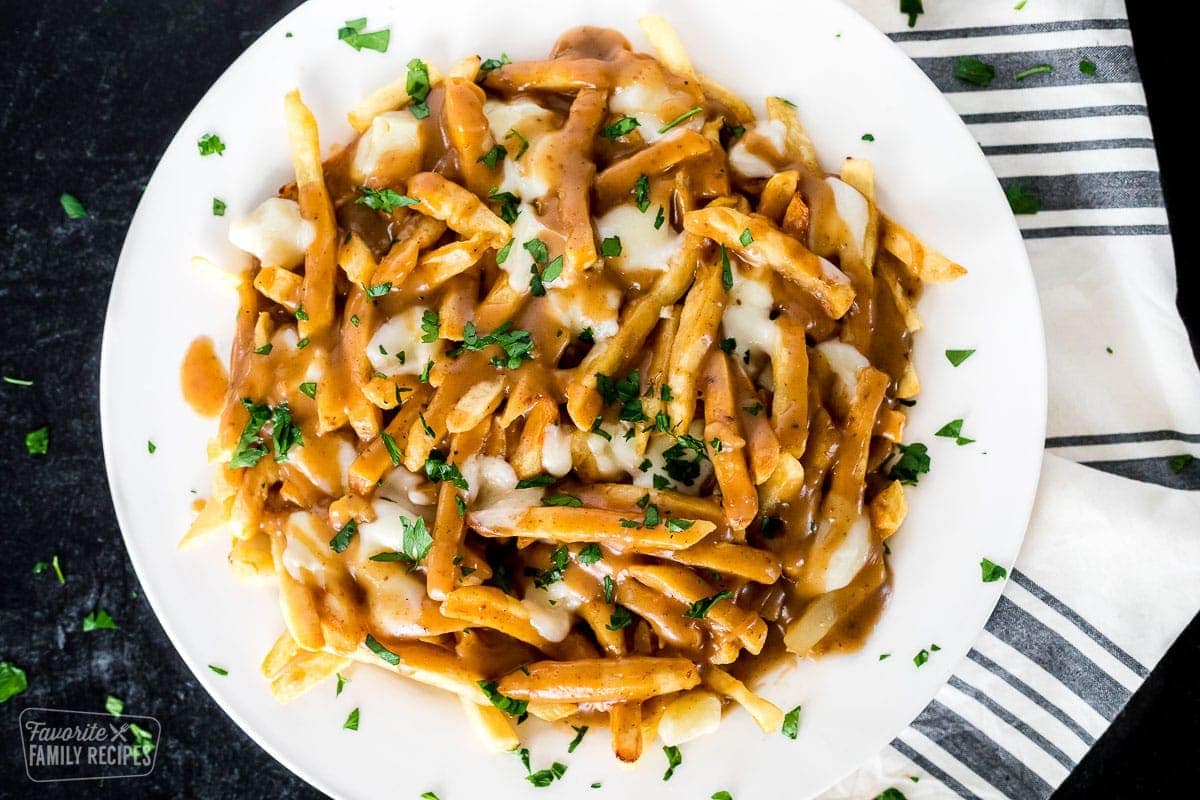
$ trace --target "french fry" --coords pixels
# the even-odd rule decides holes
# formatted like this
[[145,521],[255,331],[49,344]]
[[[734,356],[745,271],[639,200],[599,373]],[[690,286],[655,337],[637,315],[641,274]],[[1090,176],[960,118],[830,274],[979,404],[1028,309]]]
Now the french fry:
[[711,152],[711,144],[701,133],[685,129],[678,135],[662,139],[611,165],[596,176],[595,189],[600,208],[609,208],[629,195],[640,176],[653,176],[665,173],[687,159]]
[[[781,445],[755,389],[741,365],[735,360],[730,360],[730,365],[733,378],[738,420],[745,437],[749,468],[755,484],[760,486],[775,472],[780,459]],[[776,396],[779,391],[779,382],[776,378]]]
[[497,708],[490,706],[484,706],[470,700],[460,697],[460,701],[465,713],[475,729],[492,752],[511,752],[521,745],[511,718]]
[[769,219],[776,224],[781,224],[785,212],[795,196],[799,182],[799,172],[795,170],[788,170],[776,173],[767,179],[759,198],[757,213]]
[[966,274],[966,269],[950,260],[940,253],[927,247],[912,233],[889,217],[881,216],[882,246],[891,253],[915,276],[928,283],[938,283],[952,281]]
[[899,481],[892,481],[871,500],[868,507],[872,526],[879,532],[881,539],[885,540],[897,531],[903,522],[907,513],[907,504],[903,488]]
[[408,183],[408,194],[419,201],[412,209],[442,221],[459,234],[469,238],[478,234],[484,236],[489,247],[500,248],[512,238],[511,227],[497,216],[473,193],[435,173],[425,172],[413,176]]
[[570,662],[542,661],[527,665],[525,670],[508,673],[499,681],[498,692],[514,699],[575,703],[634,702],[660,695],[692,688],[700,682],[700,676],[695,664],[685,658],[628,656],[623,658],[595,658]]
[[[682,603],[692,604],[715,595],[714,588],[686,567],[662,564],[648,565],[632,565],[627,568],[628,574],[642,584]],[[730,601],[716,602],[709,608],[705,620],[735,636],[751,654],[760,653],[768,632],[762,619],[751,612],[745,611]]]
[[[411,99],[407,91],[407,74],[377,90],[364,99],[346,116],[354,130],[361,133],[369,128],[373,119],[382,113],[399,109],[407,106]],[[432,65],[426,62],[430,85],[437,86],[442,83],[442,76]]]
[[785,315],[776,320],[780,336],[772,359],[772,370],[774,389],[771,410],[771,418],[781,450],[798,458],[803,455],[808,438],[808,392],[809,368],[806,335],[802,324]]
[[642,753],[642,707],[640,702],[621,702],[614,704],[610,710],[610,725],[614,752],[618,759],[628,764],[638,760]]
[[767,97],[765,102],[769,118],[782,123],[786,130],[786,144],[789,158],[798,161],[810,175],[819,176],[823,174],[813,145],[800,121],[798,111],[795,105],[779,97]]
[[749,474],[745,456],[746,445],[738,420],[728,356],[718,350],[710,352],[703,369],[705,425],[704,439],[710,443],[709,455],[721,492],[721,501],[730,525],[737,531],[743,531],[756,517],[758,509],[758,498]]
[[301,338],[314,337],[326,331],[332,322],[334,310],[334,280],[336,276],[337,224],[325,181],[315,118],[303,102],[298,91],[293,90],[285,98],[285,112],[299,199],[301,214],[313,227],[314,237],[306,250],[302,297],[306,318],[297,319]]
[[716,338],[725,304],[725,293],[722,287],[721,266],[713,262],[703,262],[698,270],[695,284],[686,297],[671,355],[668,377],[672,398],[667,404],[668,414],[674,430],[685,432],[689,430],[695,411],[697,389],[696,385],[702,362]]
[[784,712],[773,704],[750,691],[743,683],[718,667],[707,667],[702,672],[702,679],[705,685],[722,696],[727,697],[745,708],[764,733],[775,733],[781,728],[784,718]]
[[503,169],[502,158],[498,168],[490,168],[484,163],[486,155],[495,143],[490,130],[488,121],[483,112],[484,92],[474,82],[474,78],[451,76],[445,83],[443,106],[443,126],[450,144],[458,154],[459,168],[465,187],[477,195],[486,196],[492,186],[496,186],[498,169]]
[[455,589],[447,594],[442,604],[442,613],[472,626],[486,627],[499,631],[542,650],[550,649],[551,643],[544,638],[531,623],[529,609],[516,599],[497,588],[485,586],[472,586]]
[[503,507],[499,510],[477,509],[468,513],[468,524],[482,535],[492,537],[521,537],[559,543],[606,542],[634,552],[649,550],[683,550],[702,539],[716,527],[711,522],[696,520],[688,529],[675,531],[664,524],[653,528],[646,528],[618,512],[600,509],[557,506],[553,507],[531,507],[517,514]]
[[263,296],[280,305],[294,314],[302,299],[303,278],[288,270],[278,267],[262,267],[256,275],[253,282],[255,287]]
[[[854,299],[854,291],[845,275],[831,264],[810,251],[796,239],[781,232],[766,219],[742,213],[729,208],[706,208],[688,213],[684,218],[684,227],[687,232],[714,240],[750,264],[769,266],[810,294],[832,318],[839,319],[846,313]],[[750,245],[741,244],[743,232],[750,230]]]

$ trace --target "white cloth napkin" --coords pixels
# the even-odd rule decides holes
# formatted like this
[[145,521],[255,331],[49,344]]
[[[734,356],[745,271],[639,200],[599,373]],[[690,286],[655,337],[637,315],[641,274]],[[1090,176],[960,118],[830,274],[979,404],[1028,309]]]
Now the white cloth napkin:
[[[880,754],[822,796],[822,800],[868,800],[893,787],[910,800],[951,797],[1032,800],[1048,797],[1100,736],[1200,606],[1200,492],[1200,457],[1200,412],[1200,376],[1175,305],[1175,270],[1151,131],[1123,2],[1104,0],[977,2],[924,0],[925,11],[910,29],[895,0],[847,0],[917,60],[967,122],[1002,182],[1041,198],[1042,211],[1018,217],[1037,281],[1046,328],[1049,369],[1048,440],[1037,502],[1023,548],[998,606],[970,653],[923,713]],[[996,79],[985,89],[953,77],[957,56],[976,56],[996,67]],[[1018,80],[1016,73],[1044,63],[1054,71]],[[1097,65],[1094,76],[1079,68],[1084,59]]]

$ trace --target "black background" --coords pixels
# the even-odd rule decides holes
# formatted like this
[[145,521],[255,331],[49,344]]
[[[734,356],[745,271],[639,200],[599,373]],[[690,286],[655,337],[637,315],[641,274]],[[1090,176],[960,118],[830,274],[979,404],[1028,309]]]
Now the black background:
[[[290,0],[235,2],[213,0],[23,3],[0,0],[0,373],[35,379],[32,389],[0,385],[0,405],[5,421],[0,449],[5,575],[0,581],[0,657],[27,670],[29,691],[0,706],[0,796],[46,798],[108,795],[303,798],[320,796],[250,741],[199,687],[176,654],[144,600],[124,550],[108,494],[99,437],[97,390],[101,330],[111,278],[126,229],[144,185],[171,137],[206,89],[257,36],[296,4]],[[1200,622],[1193,623],[1054,798],[1175,797],[1200,783]],[[1195,122],[1191,34],[1176,4],[1128,0],[1134,39],[1148,98],[1178,263],[1181,308],[1196,346],[1200,313],[1195,270],[1197,208],[1192,180]],[[101,710],[109,693],[125,699],[127,712],[152,714],[162,720],[166,742],[153,776],[132,783],[32,784],[24,777],[16,717],[22,707],[35,706]],[[50,455],[34,459],[25,453],[23,433],[47,423],[53,428]],[[100,605],[112,613],[121,630],[81,634],[80,619]],[[64,190],[80,196],[90,213],[88,220],[66,221],[57,199]],[[32,564],[58,553],[69,579],[63,587],[49,574],[31,575]]]

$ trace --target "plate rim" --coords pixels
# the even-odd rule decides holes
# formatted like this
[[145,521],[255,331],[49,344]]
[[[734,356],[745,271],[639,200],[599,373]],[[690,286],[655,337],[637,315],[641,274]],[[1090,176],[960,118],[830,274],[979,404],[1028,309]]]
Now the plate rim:
[[[179,623],[161,613],[162,600],[143,578],[151,569],[132,542],[130,515],[119,495],[119,466],[109,432],[113,429],[105,413],[114,392],[109,379],[113,359],[113,312],[124,285],[131,279],[133,267],[123,268],[130,256],[132,234],[148,208],[147,193],[142,196],[129,223],[116,264],[106,306],[102,336],[97,397],[106,480],[124,546],[147,601],[172,646],[209,697],[240,728],[245,735],[298,778],[331,797],[345,796],[340,791],[295,759],[288,756],[247,720],[208,672],[207,665],[181,645],[182,637],[176,630]],[[1036,323],[1036,335],[1031,337],[1037,359],[1025,376],[1035,384],[1037,418],[1029,421],[1037,434],[1037,463],[1024,481],[1021,496],[1025,498],[1020,535],[1015,539],[1014,564],[1024,546],[1037,497],[1045,449],[1044,444],[1048,413],[1048,368],[1044,321],[1032,265],[1015,217],[1007,219],[1007,237],[1016,241],[1014,251],[1021,254],[1015,271],[1033,300],[1029,307]],[[293,17],[322,0],[306,0],[266,28],[227,65],[196,102],[162,152],[146,185],[151,186],[166,156],[188,132],[202,108],[226,77]],[[902,56],[906,69],[932,93],[953,118],[958,128],[970,132],[947,98],[904,51],[868,18],[843,0],[805,0],[815,6],[835,7],[854,18],[863,32]],[[915,710],[906,714],[903,726],[885,735],[877,750],[908,727],[944,686],[963,656],[951,662],[939,664],[937,688],[932,696],[911,704]],[[982,633],[1011,578],[1011,574],[998,584],[989,603],[979,603],[981,621],[971,627],[975,637]],[[867,763],[861,761],[811,796],[819,795]],[[994,177],[994,171],[981,150],[974,155]],[[1003,193],[998,178],[993,192]]]

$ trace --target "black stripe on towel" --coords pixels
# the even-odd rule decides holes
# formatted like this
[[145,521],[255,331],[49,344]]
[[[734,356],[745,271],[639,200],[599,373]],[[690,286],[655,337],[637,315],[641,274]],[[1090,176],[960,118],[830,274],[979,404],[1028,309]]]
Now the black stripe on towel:
[[924,735],[965,766],[1008,797],[1017,798],[1047,798],[1054,789],[1021,761],[965,719],[935,699],[925,709],[910,725]]
[[1033,228],[1021,229],[1023,239],[1069,238],[1092,237],[1169,235],[1169,227],[1165,225],[1110,225],[1104,226],[1076,226]]
[[1037,618],[1002,595],[985,628],[1043,668],[1110,722],[1127,702],[1131,693],[1084,654]]
[[1090,746],[1095,742],[1095,738],[1066,712],[1039,692],[979,651],[972,649],[967,657],[1004,681],[1062,723],[1086,744]]
[[[1132,47],[1127,45],[1115,45],[1057,49],[1059,50],[980,54],[967,52],[961,55],[973,55],[995,68],[995,77],[985,88],[956,77],[954,67],[957,56],[917,57],[913,59],[942,93],[997,90],[1032,89],[1041,87],[1104,83],[1138,83],[1140,79]],[[1053,71],[1047,74],[1037,74],[1019,80],[1014,76],[1040,64],[1049,64]],[[1077,68],[1083,58],[1098,65],[1095,75],[1085,75]]]
[[1116,105],[1024,110],[1020,111],[989,112],[966,114],[960,115],[963,122],[969,125],[980,124],[1041,121],[1110,116],[1147,116],[1147,107],[1143,105],[1120,104]]
[[1046,448],[1054,448],[1165,441],[1174,441],[1194,443],[1200,443],[1200,433],[1190,434],[1172,430],[1164,429],[1149,431],[1068,436],[1048,437],[1045,442]]
[[990,156],[1036,154],[1119,149],[1154,149],[1154,141],[1150,138],[1124,138],[1120,139],[1105,139],[1001,145],[982,146],[984,154]]
[[[1171,456],[1149,458],[1118,460],[1084,461],[1079,463],[1107,473],[1142,482],[1180,490],[1200,490],[1200,460],[1194,461],[1177,472],[1171,465]],[[1181,449],[1180,455],[1185,452]]]
[[1038,197],[1043,211],[1092,209],[1162,208],[1164,204],[1158,171],[1115,171],[1111,172],[1088,172],[1059,175],[1033,175],[1006,177],[999,180],[1003,186],[1018,185],[1024,193]]
[[1129,29],[1128,19],[1084,19],[995,26],[983,26],[941,29],[918,29],[895,32],[888,35],[894,42],[939,40],[988,36],[1021,35],[1074,30],[1118,30]]
[[1128,667],[1137,675],[1145,679],[1150,671],[1135,658],[1117,645],[1068,606],[1022,572],[1014,569],[1010,574],[1012,580],[1071,622],[1107,652]]
[[987,708],[997,717],[1015,729],[1067,769],[1071,770],[1077,763],[1051,742],[985,693],[968,684],[957,676],[952,674],[948,684],[968,695]]

